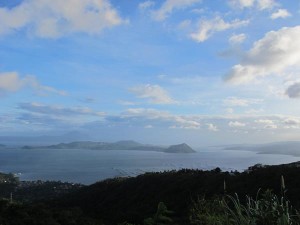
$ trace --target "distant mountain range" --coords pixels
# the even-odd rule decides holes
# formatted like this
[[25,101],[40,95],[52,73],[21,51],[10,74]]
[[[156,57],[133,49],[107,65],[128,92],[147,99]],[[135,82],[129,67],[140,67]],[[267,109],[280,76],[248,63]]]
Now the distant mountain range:
[[184,143],[177,145],[172,145],[168,147],[157,146],[153,145],[147,145],[139,143],[134,141],[129,140],[127,141],[120,141],[111,143],[107,142],[98,142],[86,141],[82,141],[67,143],[62,143],[54,145],[42,146],[23,146],[23,149],[78,149],[101,150],[129,150],[150,151],[154,151],[170,153],[195,153],[196,151],[191,148],[191,147]]
[[300,157],[300,141],[288,141],[286,142],[276,142],[264,144],[248,145],[237,145],[227,146],[223,148],[226,150],[243,150],[256,152],[260,154],[273,154],[290,155]]

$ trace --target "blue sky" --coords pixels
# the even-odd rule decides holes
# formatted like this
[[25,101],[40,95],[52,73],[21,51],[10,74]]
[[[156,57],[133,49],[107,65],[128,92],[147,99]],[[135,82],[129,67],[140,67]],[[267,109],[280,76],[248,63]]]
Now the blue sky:
[[58,0],[1,0],[0,8],[0,135],[58,135],[74,131],[78,131],[98,140],[109,141],[124,139],[133,139],[144,143],[165,144],[185,142],[195,146],[218,144],[243,143],[257,143],[277,141],[300,140],[300,109],[299,105],[300,91],[300,1],[258,0],[166,0],[159,1],[75,0],[62,1]]

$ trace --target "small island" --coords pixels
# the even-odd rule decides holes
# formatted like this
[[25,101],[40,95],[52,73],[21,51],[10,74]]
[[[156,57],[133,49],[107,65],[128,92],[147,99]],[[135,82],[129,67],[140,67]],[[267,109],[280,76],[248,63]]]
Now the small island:
[[166,149],[165,148],[164,152],[169,153],[193,153],[197,152],[185,143],[181,143],[183,144],[176,145],[172,145]]

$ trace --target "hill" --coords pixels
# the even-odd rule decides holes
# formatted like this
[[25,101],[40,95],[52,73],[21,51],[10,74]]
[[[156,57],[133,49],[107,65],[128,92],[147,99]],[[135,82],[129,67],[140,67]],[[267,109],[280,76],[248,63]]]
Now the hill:
[[93,218],[101,219],[108,222],[105,224],[117,224],[123,221],[127,221],[135,224],[141,223],[142,219],[153,214],[158,203],[162,201],[175,213],[174,217],[182,224],[188,224],[190,208],[193,201],[200,197],[210,198],[217,195],[224,195],[224,179],[227,187],[226,193],[234,195],[236,193],[240,196],[256,196],[259,189],[265,190],[272,189],[276,194],[281,194],[280,184],[281,176],[284,176],[288,190],[287,195],[294,206],[300,207],[300,174],[299,162],[292,164],[276,166],[265,166],[257,165],[242,173],[236,172],[223,172],[218,168],[211,171],[206,171],[185,169],[178,171],[148,173],[132,178],[119,178],[106,180],[83,188],[78,192],[68,195],[53,204],[57,207],[79,207],[85,213]]
[[164,152],[169,153],[195,153],[196,151],[194,150],[189,146],[185,143],[184,143],[177,145],[173,145],[169,147],[165,150],[164,151]]
[[[30,204],[19,203],[15,205],[7,206],[7,202],[0,201],[0,221],[4,224],[32,224],[85,225],[120,224],[126,221],[133,224],[143,224],[143,220],[154,215],[157,207],[162,201],[172,212],[173,224],[189,225],[194,224],[211,224],[209,223],[193,223],[189,220],[196,207],[201,206],[202,208],[196,208],[205,214],[205,210],[212,212],[219,210],[218,206],[219,199],[224,199],[228,194],[233,196],[236,192],[242,205],[247,202],[246,195],[256,198],[258,190],[262,193],[269,188],[280,197],[283,192],[281,186],[281,179],[285,179],[284,199],[288,199],[295,209],[300,209],[300,162],[276,166],[256,165],[241,173],[236,171],[228,172],[223,172],[218,168],[208,171],[185,169],[178,171],[172,171],[148,173],[132,178],[117,178],[105,180],[73,191],[66,191],[65,195],[52,199],[55,194],[52,190],[59,185],[52,182],[38,186],[39,192],[45,195],[43,199],[38,196],[34,199],[37,187],[23,189],[21,193],[26,202],[26,196],[30,196]],[[266,202],[275,198],[268,198],[272,195],[263,195]],[[19,222],[27,220],[32,223]],[[224,180],[226,184],[226,190],[224,190]],[[1,210],[5,211],[1,215]],[[268,224],[278,224],[273,222]]]

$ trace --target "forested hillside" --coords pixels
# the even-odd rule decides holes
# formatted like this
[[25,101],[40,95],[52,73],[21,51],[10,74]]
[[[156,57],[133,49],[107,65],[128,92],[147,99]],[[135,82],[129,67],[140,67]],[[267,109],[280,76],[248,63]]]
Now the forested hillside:
[[[2,200],[1,213],[3,224],[26,224],[24,221],[16,223],[10,216],[11,210],[22,218],[31,218],[31,224],[49,224],[40,222],[33,223],[32,220],[41,221],[52,221],[52,224],[118,224],[125,222],[136,224],[144,224],[153,221],[158,212],[166,212],[166,224],[172,218],[172,224],[218,224],[207,219],[208,214],[219,221],[231,220],[233,215],[228,214],[226,207],[235,207],[234,201],[238,200],[239,204],[246,204],[246,196],[252,196],[253,205],[260,204],[266,206],[276,205],[278,212],[276,218],[269,219],[272,223],[280,217],[287,217],[283,213],[289,210],[290,215],[294,215],[290,220],[299,218],[293,209],[300,208],[300,170],[298,162],[293,164],[276,166],[265,166],[257,165],[244,172],[223,172],[218,168],[211,171],[206,171],[185,169],[178,171],[171,171],[156,173],[147,173],[136,177],[108,179],[89,186],[82,187],[76,190],[55,198],[51,195],[51,200],[47,200],[47,195],[43,200],[31,198],[32,202],[28,204],[20,202],[11,203],[7,200]],[[294,205],[292,210],[287,205],[287,199],[291,200],[288,205]],[[25,201],[27,192],[23,191],[23,198]],[[262,207],[260,212],[266,211],[268,207]],[[206,223],[199,222],[199,217]],[[218,216],[212,213],[219,212]],[[253,217],[259,215],[258,211]],[[293,223],[277,223],[281,224],[291,224]],[[260,200],[256,199],[257,193]],[[67,223],[66,219],[73,222]],[[273,191],[265,193],[269,189]],[[236,223],[228,222],[229,225]],[[41,212],[45,218],[41,217]],[[295,220],[293,224],[298,224]],[[269,215],[265,212],[263,214]]]

